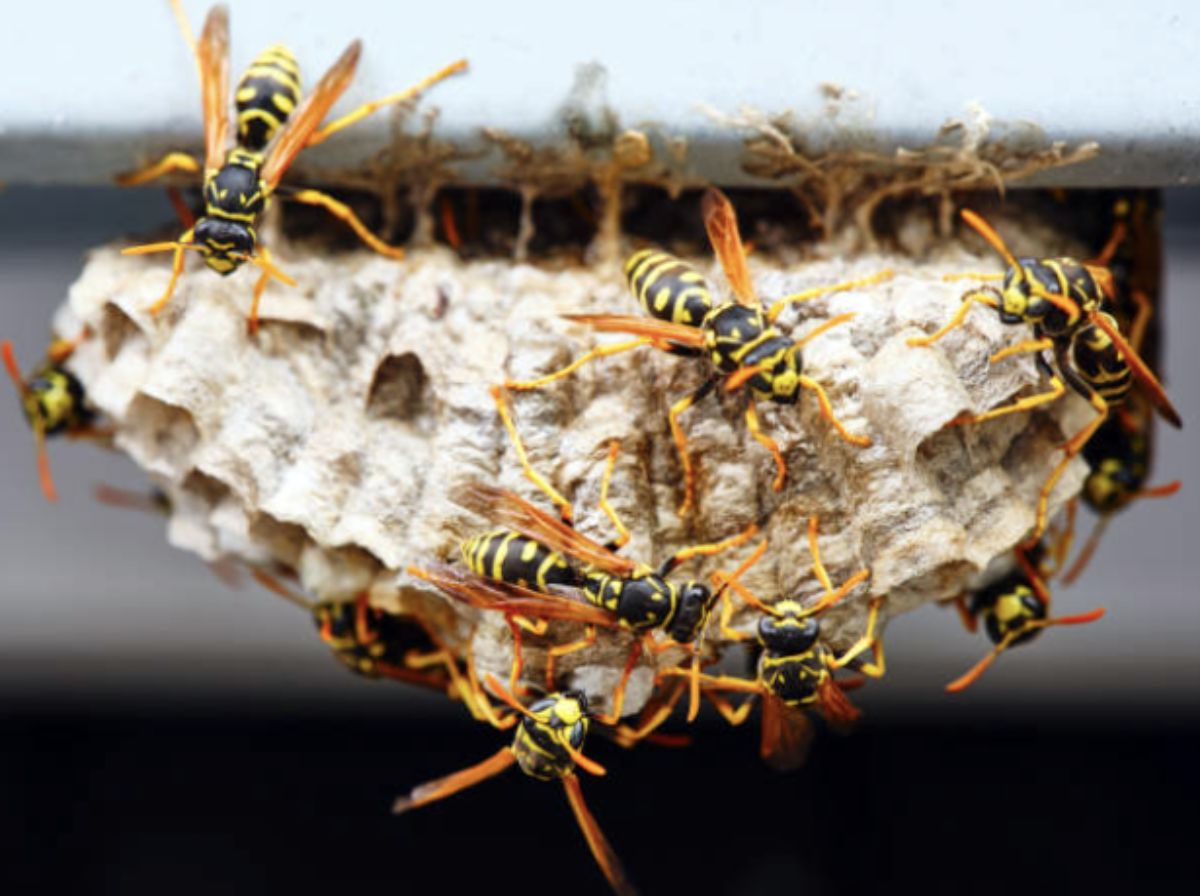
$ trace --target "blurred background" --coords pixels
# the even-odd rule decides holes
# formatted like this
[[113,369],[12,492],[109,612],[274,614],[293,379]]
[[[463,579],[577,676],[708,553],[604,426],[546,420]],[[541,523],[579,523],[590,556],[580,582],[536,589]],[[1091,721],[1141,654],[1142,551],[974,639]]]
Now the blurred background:
[[[440,699],[349,675],[319,643],[307,616],[251,583],[229,589],[200,560],[167,547],[161,518],[99,506],[90,495],[98,482],[140,490],[146,483],[131,462],[82,442],[50,445],[61,503],[46,505],[37,486],[31,438],[11,389],[0,409],[0,892],[221,893],[428,891],[606,892],[559,790],[513,773],[445,803],[398,819],[387,813],[394,795],[481,759],[506,742]],[[1200,494],[1190,480],[1198,450],[1200,357],[1200,195],[1172,188],[1165,192],[1165,379],[1189,429],[1159,428],[1155,481],[1186,480],[1178,497],[1136,505],[1118,518],[1084,578],[1055,597],[1060,613],[1107,606],[1109,616],[1088,628],[1056,631],[1004,658],[969,692],[951,698],[942,688],[983,654],[989,642],[963,632],[955,614],[930,607],[895,621],[887,630],[889,676],[856,695],[867,715],[854,737],[823,736],[802,772],[778,777],[757,762],[755,723],[740,731],[703,717],[691,748],[622,750],[597,738],[588,751],[611,769],[607,779],[583,781],[592,808],[644,893],[869,893],[888,885],[932,892],[1106,891],[1157,882],[1193,883],[1200,738]],[[768,13],[720,13],[731,47],[783,41],[755,59],[788,73],[796,31],[812,39],[804,85],[837,78],[874,97],[905,96],[913,106],[880,104],[880,128],[926,136],[977,91],[999,115],[1029,115],[1071,138],[1108,135],[1125,174],[1141,182],[1177,182],[1172,163],[1195,158],[1195,85],[1176,85],[1178,53],[1196,27],[1165,6],[1090,5],[1085,42],[1067,16],[1024,1],[1006,6],[1004,19],[950,21],[899,54],[871,50],[906,26],[890,11],[868,29],[830,14],[818,29],[777,27]],[[56,74],[86,72],[70,91],[50,75],[0,100],[0,174],[13,181],[0,195],[0,338],[11,339],[26,370],[42,358],[52,312],[64,299],[88,248],[169,220],[163,193],[92,186],[24,186],[14,172],[51,171],[43,180],[96,183],[130,157],[137,135],[154,126],[163,138],[200,130],[186,56],[168,18],[126,2],[120,20],[155,32],[134,54],[94,38],[114,20],[108,4],[90,6],[62,41],[13,37],[56,33],[54,5],[25,4],[8,14],[0,83],[16,85],[40,64]],[[627,108],[652,84],[734,109],[745,86],[698,51],[678,66],[660,65],[658,42],[672,20],[606,18],[577,33],[579,43],[521,37],[506,5],[476,16],[447,6],[428,15],[455,17],[464,39],[408,40],[418,57],[378,52],[363,72],[364,97],[467,52],[484,69],[509,55],[540,60],[513,82],[471,80],[449,128],[493,120],[528,124],[561,98],[538,92],[543,70],[562,75],[578,61],[623,53],[612,95]],[[293,9],[280,24],[273,4],[237,3],[234,69],[284,30],[304,58],[329,58],[378,7],[353,1],[328,31]],[[1030,86],[1027,58],[1003,49],[1027,40],[1032,23],[1050,38],[1069,33],[1105,64],[1082,66]],[[756,88],[786,98],[793,81],[764,75]],[[1158,96],[1193,104],[1189,119]],[[489,105],[487,89],[512,98],[508,106]],[[970,83],[949,104],[940,88]],[[204,3],[188,4],[197,28]]]

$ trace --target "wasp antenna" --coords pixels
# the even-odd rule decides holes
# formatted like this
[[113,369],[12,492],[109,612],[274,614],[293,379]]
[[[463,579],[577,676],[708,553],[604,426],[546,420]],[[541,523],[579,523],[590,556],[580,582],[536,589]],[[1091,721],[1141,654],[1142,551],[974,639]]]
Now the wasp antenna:
[[121,255],[140,255],[181,250],[202,250],[202,246],[195,243],[188,243],[172,241],[126,247],[121,251]]
[[1015,257],[999,235],[983,218],[969,209],[964,208],[959,212],[963,220],[985,239],[994,250],[1001,255],[1007,264],[1014,269],[1021,269]]
[[268,590],[287,601],[311,612],[315,606],[313,602],[286,587],[275,577],[260,569],[252,567],[250,571],[252,576],[257,582]]
[[4,340],[0,348],[3,358],[3,363],[19,394],[23,396],[28,392],[28,386],[25,382],[16,359],[11,340]]
[[35,441],[40,484],[46,499],[51,502],[56,502],[58,497],[51,471],[44,431],[41,425],[35,423],[33,427]]

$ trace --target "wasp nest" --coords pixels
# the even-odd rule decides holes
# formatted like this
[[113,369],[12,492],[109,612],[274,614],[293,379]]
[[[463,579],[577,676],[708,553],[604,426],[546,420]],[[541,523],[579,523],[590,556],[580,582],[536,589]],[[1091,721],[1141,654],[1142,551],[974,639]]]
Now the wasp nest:
[[[306,589],[323,598],[346,597],[367,587],[380,607],[432,614],[457,650],[473,650],[481,669],[507,674],[512,640],[504,620],[454,604],[403,571],[407,563],[458,558],[459,541],[489,525],[450,500],[456,490],[474,481],[500,484],[550,508],[525,480],[488,395],[489,384],[555,370],[595,343],[599,337],[558,315],[573,312],[640,313],[616,264],[544,266],[500,260],[463,261],[448,250],[422,250],[397,263],[365,252],[328,255],[292,250],[276,241],[276,256],[299,287],[270,286],[263,302],[263,327],[253,339],[245,331],[254,270],[223,279],[198,266],[184,277],[170,307],[156,319],[144,313],[165,287],[169,270],[160,259],[129,258],[111,246],[94,251],[57,321],[64,335],[86,322],[95,334],[70,361],[93,401],[115,427],[115,440],[171,497],[170,541],[209,560],[227,557],[295,572]],[[590,364],[565,381],[515,396],[516,418],[535,466],[575,503],[579,528],[604,542],[614,533],[596,504],[610,441],[621,442],[610,499],[633,533],[627,553],[655,564],[684,544],[721,540],[757,520],[772,548],[744,580],[761,597],[816,594],[804,532],[810,513],[820,517],[822,557],[836,583],[869,566],[870,582],[828,613],[822,628],[836,649],[862,634],[868,599],[885,594],[884,619],[957,593],[1030,530],[1038,490],[1059,456],[1056,447],[1076,426],[1082,403],[1071,397],[1040,413],[1007,416],[983,426],[946,426],[964,411],[982,411],[1038,386],[1039,374],[1027,356],[989,366],[990,354],[1028,334],[978,307],[961,328],[931,348],[910,348],[906,340],[943,325],[959,304],[965,283],[942,281],[953,270],[999,270],[997,260],[920,233],[900,244],[922,243],[920,263],[900,254],[790,260],[759,244],[750,266],[760,295],[772,298],[894,267],[894,279],[797,305],[779,319],[797,337],[834,315],[855,311],[854,319],[814,339],[804,350],[806,372],[823,384],[847,429],[871,437],[868,449],[848,445],[824,421],[811,392],[793,407],[759,405],[764,426],[788,459],[787,485],[775,493],[773,459],[745,430],[740,392],[707,399],[682,417],[698,473],[697,509],[680,519],[681,474],[666,420],[669,404],[702,382],[704,363],[644,348]],[[606,631],[595,646],[560,660],[561,683],[584,688],[604,711],[633,636]],[[625,709],[635,712],[648,696],[656,663],[677,663],[679,652],[643,657],[630,683]],[[693,561],[676,575],[698,578],[735,566],[754,543],[722,556]],[[1078,459],[1059,483],[1051,510],[1077,491],[1086,469]],[[526,677],[538,685],[545,642],[526,638]],[[725,281],[710,257],[693,259],[722,294]],[[1016,251],[1062,248],[1041,231]],[[715,651],[725,647],[714,622],[706,642]]]

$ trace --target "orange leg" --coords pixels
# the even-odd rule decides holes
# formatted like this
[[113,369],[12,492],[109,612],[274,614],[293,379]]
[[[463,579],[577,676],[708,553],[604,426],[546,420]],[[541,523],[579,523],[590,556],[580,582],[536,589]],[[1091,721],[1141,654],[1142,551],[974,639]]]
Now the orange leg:
[[643,648],[643,643],[640,638],[632,646],[620,679],[612,694],[612,710],[608,716],[596,716],[596,720],[602,724],[613,726],[617,725],[622,716],[626,687],[634,669],[641,656]]
[[391,246],[378,238],[366,227],[349,206],[324,193],[309,188],[284,195],[287,199],[324,208],[333,216],[347,224],[366,245],[378,253],[394,260],[399,260],[405,258],[405,250],[400,247]]
[[[173,252],[172,270],[169,282],[162,296],[154,303],[145,309],[151,316],[156,315],[162,311],[170,301],[179,279],[183,271],[185,251],[181,246],[176,246]],[[179,244],[190,244],[193,237],[193,230],[188,229],[180,238]]]
[[766,448],[773,456],[776,466],[776,475],[771,486],[774,491],[781,491],[786,479],[787,466],[786,461],[777,443],[771,438],[762,432],[754,401],[751,397],[746,409],[745,414],[746,424],[753,438]]
[[868,447],[873,443],[868,436],[856,436],[850,433],[834,413],[831,403],[823,387],[816,381],[806,375],[802,375],[799,379],[801,385],[816,394],[819,403],[821,414],[834,428],[843,440],[858,447]]
[[[994,308],[999,306],[999,297],[997,292],[992,288],[972,291],[964,295],[962,302],[949,322],[931,335],[919,337],[913,337],[908,340],[908,345],[913,347],[928,346],[940,340],[951,331],[964,323],[967,314],[974,302],[980,302]],[[964,274],[962,275],[946,275],[952,278],[969,277],[973,279],[989,279],[991,275]],[[1000,278],[1004,275],[996,275],[995,280]]]

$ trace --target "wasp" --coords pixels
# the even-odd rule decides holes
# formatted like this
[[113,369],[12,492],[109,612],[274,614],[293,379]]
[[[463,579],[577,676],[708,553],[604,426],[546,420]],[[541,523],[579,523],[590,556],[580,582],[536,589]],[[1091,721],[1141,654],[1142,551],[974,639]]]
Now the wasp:
[[709,395],[723,382],[726,392],[748,387],[750,394],[744,416],[750,434],[774,456],[777,473],[772,488],[781,491],[786,477],[787,463],[775,441],[762,431],[754,402],[767,401],[793,406],[805,388],[816,395],[822,415],[845,441],[860,448],[871,445],[869,437],[851,434],[835,414],[822,384],[803,372],[802,349],[810,340],[853,318],[853,312],[829,319],[796,342],[774,325],[778,317],[790,305],[835,292],[851,290],[892,277],[890,269],[855,281],[813,289],[784,297],[764,309],[753,288],[733,206],[721,191],[710,188],[705,194],[702,211],[708,236],[737,300],[718,303],[704,277],[691,266],[661,251],[645,250],[634,254],[624,266],[628,286],[651,319],[636,316],[571,314],[566,319],[588,325],[596,331],[634,334],[638,339],[593,348],[562,369],[530,381],[507,381],[510,390],[535,390],[568,375],[591,360],[649,345],[673,355],[708,359],[711,375],[692,393],[672,403],[668,420],[684,476],[685,493],[679,514],[688,514],[694,505],[695,473],[679,418],[689,408]]
[[[176,241],[129,247],[123,254],[174,252],[171,278],[162,297],[147,309],[153,315],[167,306],[183,269],[185,250],[199,251],[208,268],[227,276],[248,261],[262,270],[254,290],[248,326],[252,334],[257,328],[259,302],[270,278],[292,285],[294,281],[273,266],[268,250],[257,240],[256,225],[273,195],[280,194],[279,182],[301,150],[317,144],[382,107],[409,100],[440,81],[467,68],[466,60],[458,60],[403,91],[364,105],[321,127],[327,113],[352,82],[361,52],[361,41],[353,41],[307,96],[301,99],[298,65],[292,53],[283,46],[271,46],[254,60],[236,88],[237,138],[232,148],[226,148],[229,126],[229,32],[227,8],[218,5],[209,11],[199,42],[194,41],[178,0],[171,1],[185,38],[195,57],[200,77],[205,139],[205,160],[203,170],[204,215],[197,220],[183,207],[186,232]],[[372,249],[390,258],[403,258],[403,251],[376,238],[347,205],[324,193],[310,189],[287,191],[287,199],[320,207],[348,225]],[[200,164],[186,153],[172,152],[154,164],[117,177],[119,185],[138,185],[175,172],[200,173]]]
[[[679,645],[690,645],[700,637],[719,597],[703,582],[690,581],[679,584],[668,578],[683,563],[699,556],[711,556],[747,542],[758,531],[755,523],[725,541],[682,547],[655,568],[617,553],[628,541],[631,535],[607,497],[621,443],[611,441],[600,488],[600,506],[618,531],[617,539],[602,545],[579,532],[572,523],[574,509],[531,465],[501,391],[493,388],[492,395],[526,473],[560,509],[559,519],[508,491],[476,482],[455,497],[463,506],[492,520],[499,528],[467,538],[460,547],[467,571],[444,564],[408,568],[408,572],[433,584],[449,596],[476,607],[504,613],[514,637],[514,662],[509,684],[515,691],[520,672],[520,630],[544,635],[547,621],[564,620],[586,625],[582,639],[549,647],[545,671],[548,690],[554,686],[554,663],[563,656],[595,644],[598,628],[619,629],[644,635],[634,645],[613,696],[612,714],[604,720],[613,724],[621,717],[625,688],[644,646],[658,653]],[[661,629],[670,639],[659,645],[651,634]]]
[[[967,415],[954,422],[978,423],[1048,404],[1063,396],[1068,386],[1089,402],[1096,411],[1096,417],[1062,445],[1063,456],[1043,485],[1037,503],[1035,527],[1026,545],[1034,545],[1045,532],[1051,491],[1071,461],[1096,433],[1112,410],[1124,402],[1135,378],[1156,410],[1171,424],[1180,428],[1182,421],[1154,374],[1125,339],[1115,318],[1102,307],[1115,296],[1112,275],[1105,267],[1068,258],[1015,258],[997,232],[983,219],[967,208],[961,211],[964,221],[984,238],[1009,266],[1003,275],[969,274],[971,278],[1004,280],[1001,290],[990,286],[969,290],[951,321],[931,335],[909,339],[910,346],[929,346],[963,323],[969,310],[976,301],[996,309],[1004,324],[1032,323],[1035,336],[993,354],[991,364],[1018,354],[1032,353],[1051,383],[1049,390],[979,414]],[[1051,351],[1053,363],[1045,357]]]
[[477,719],[487,717],[476,710],[476,690],[469,685],[453,654],[430,624],[414,614],[396,614],[372,605],[367,591],[361,591],[349,599],[329,599],[313,601],[289,588],[275,576],[259,568],[251,568],[251,575],[266,589],[310,614],[321,640],[341,663],[354,673],[369,679],[391,679],[443,691],[463,701]]
[[[1074,616],[1050,617],[1051,595],[1047,584],[1062,563],[1062,553],[1059,546],[1051,553],[1044,538],[1031,548],[1016,547],[1013,552],[1017,567],[995,582],[973,593],[968,600],[956,599],[956,605],[967,630],[975,633],[980,618],[994,648],[973,667],[946,687],[947,692],[956,693],[968,688],[1003,653],[1012,647],[1031,642],[1045,627],[1086,624],[1101,618],[1106,611],[1102,608]],[[1054,570],[1047,566],[1049,556],[1056,560]]]
[[[870,577],[869,569],[860,570],[835,589],[822,562],[818,542],[819,518],[811,516],[808,525],[808,543],[813,560],[811,568],[823,588],[822,597],[808,607],[793,597],[766,604],[738,581],[764,555],[768,544],[764,540],[733,574],[714,573],[713,584],[730,588],[747,604],[761,613],[755,637],[761,650],[755,681],[729,676],[700,676],[699,685],[717,710],[734,726],[746,720],[756,695],[762,702],[760,755],[769,766],[782,771],[798,768],[805,760],[815,732],[806,710],[816,710],[834,726],[847,728],[860,714],[844,694],[851,684],[835,680],[832,673],[852,665],[859,673],[880,678],[887,671],[883,645],[876,632],[882,597],[871,599],[864,636],[838,657],[821,638],[820,615],[839,602]],[[722,610],[721,631],[729,640],[742,641],[752,637],[729,626],[734,604],[727,600]],[[718,695],[722,692],[741,692],[753,695],[736,708]],[[869,649],[872,659],[863,662],[860,658]]]
[[73,438],[104,438],[111,434],[109,430],[95,425],[96,414],[87,402],[84,387],[78,379],[63,366],[78,345],[88,335],[86,330],[75,340],[55,340],[49,348],[44,362],[27,378],[23,377],[10,341],[5,340],[0,346],[4,364],[20,396],[25,417],[33,432],[41,488],[46,499],[53,502],[58,499],[45,442],[47,438],[63,435]]
[[521,704],[492,677],[488,676],[489,687],[515,712],[496,725],[501,728],[517,726],[513,742],[479,764],[414,788],[408,796],[398,798],[393,805],[393,813],[400,814],[453,795],[505,771],[515,764],[528,776],[543,781],[560,780],[577,822],[599,867],[616,893],[626,896],[635,892],[615,852],[586,805],[575,769],[580,767],[592,775],[605,775],[605,769],[581,753],[592,721],[585,694],[578,691],[553,692],[536,700],[527,707]]
[[[1140,392],[1136,390],[1118,412],[1109,416],[1080,452],[1090,468],[1079,497],[1099,518],[1075,562],[1062,579],[1069,586],[1083,573],[1113,517],[1137,500],[1172,496],[1182,487],[1178,479],[1158,486],[1147,486],[1153,454],[1154,412]],[[1114,314],[1123,326],[1129,328],[1131,347],[1154,368],[1158,343],[1150,326],[1158,289],[1159,247],[1155,222],[1148,220],[1156,210],[1144,196],[1121,197],[1114,204],[1112,233],[1099,257],[1112,269],[1119,300],[1113,304]]]

